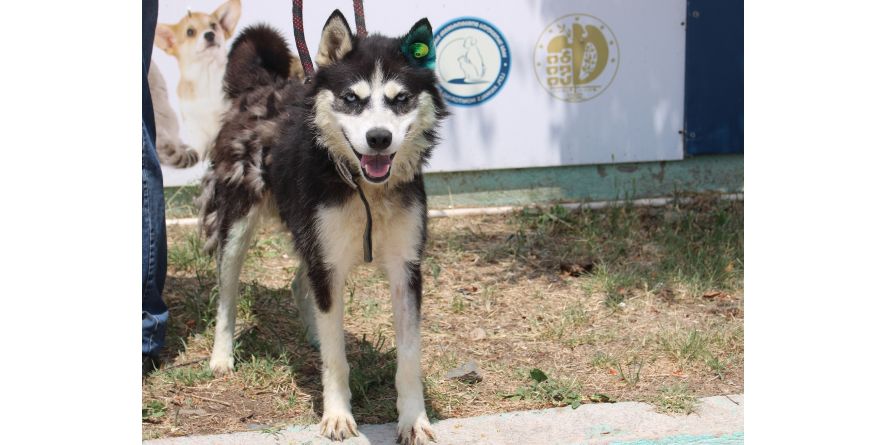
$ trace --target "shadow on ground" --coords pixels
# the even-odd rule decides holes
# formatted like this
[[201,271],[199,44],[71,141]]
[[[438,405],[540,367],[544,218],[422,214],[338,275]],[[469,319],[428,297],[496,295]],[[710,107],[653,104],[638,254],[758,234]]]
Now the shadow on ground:
[[[238,307],[237,338],[235,342],[235,371],[232,376],[214,377],[208,371],[208,357],[211,351],[216,301],[214,277],[198,274],[194,276],[168,276],[166,286],[170,317],[164,361],[170,364],[151,377],[171,384],[154,382],[155,393],[173,394],[167,410],[178,409],[176,395],[186,399],[190,393],[204,398],[190,401],[216,400],[217,411],[211,416],[230,427],[263,428],[281,423],[281,413],[290,421],[313,423],[322,416],[321,358],[318,351],[308,343],[289,287],[271,288],[255,282],[241,282],[241,297]],[[358,424],[393,422],[397,420],[395,383],[396,355],[393,339],[381,334],[358,337],[346,331],[345,336],[348,360],[351,367],[350,381],[353,413]],[[217,430],[219,425],[191,425],[186,417],[176,415],[171,430],[164,431],[162,435],[183,433],[188,434]],[[224,379],[227,390],[217,393],[204,391],[215,379]],[[283,414],[278,410],[280,403],[288,408]],[[429,413],[437,412],[433,406],[428,406]],[[260,407],[262,403],[268,404],[270,409]]]

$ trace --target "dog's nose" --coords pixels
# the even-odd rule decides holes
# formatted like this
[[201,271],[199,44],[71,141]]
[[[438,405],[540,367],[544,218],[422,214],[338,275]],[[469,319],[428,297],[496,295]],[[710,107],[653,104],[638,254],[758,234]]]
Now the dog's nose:
[[390,131],[382,128],[375,128],[368,131],[366,135],[368,145],[373,149],[378,150],[384,150],[390,146],[392,139],[392,135]]
[[204,34],[204,38],[209,42],[211,43],[214,42],[215,34],[213,31],[209,31]]

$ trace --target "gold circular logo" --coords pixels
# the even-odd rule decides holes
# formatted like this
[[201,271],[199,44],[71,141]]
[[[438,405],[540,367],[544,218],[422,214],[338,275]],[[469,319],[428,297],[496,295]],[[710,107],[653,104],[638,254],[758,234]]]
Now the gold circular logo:
[[534,66],[537,79],[552,96],[568,102],[582,102],[598,96],[611,84],[617,72],[619,63],[619,50],[617,41],[611,29],[601,20],[588,14],[571,14],[559,18],[545,28],[538,40],[534,50]]

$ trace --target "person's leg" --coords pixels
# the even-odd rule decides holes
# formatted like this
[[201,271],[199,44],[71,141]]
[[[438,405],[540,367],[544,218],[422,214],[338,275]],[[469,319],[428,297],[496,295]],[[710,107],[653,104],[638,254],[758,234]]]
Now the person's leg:
[[162,178],[156,150],[148,134],[146,127],[143,124],[142,175],[143,201],[142,236],[143,289],[142,302],[142,338],[143,355],[155,359],[164,344],[168,310],[162,299],[162,293],[165,282],[167,254],[165,223],[165,206],[163,197]]
[[153,109],[147,82],[147,73],[149,68],[157,17],[158,4],[157,0],[143,0],[143,30],[142,53],[143,57],[142,136],[142,268],[142,337],[143,371],[149,370],[156,365],[159,351],[164,346],[166,325],[168,318],[168,310],[162,299],[162,293],[165,282],[167,254],[162,174],[156,149]]

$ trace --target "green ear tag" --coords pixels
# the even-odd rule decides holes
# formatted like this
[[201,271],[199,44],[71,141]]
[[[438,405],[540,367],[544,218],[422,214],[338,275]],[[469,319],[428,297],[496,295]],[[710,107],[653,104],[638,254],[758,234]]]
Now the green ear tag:
[[412,44],[410,48],[411,53],[416,59],[420,59],[428,55],[429,51],[429,47],[426,44],[419,42]]

